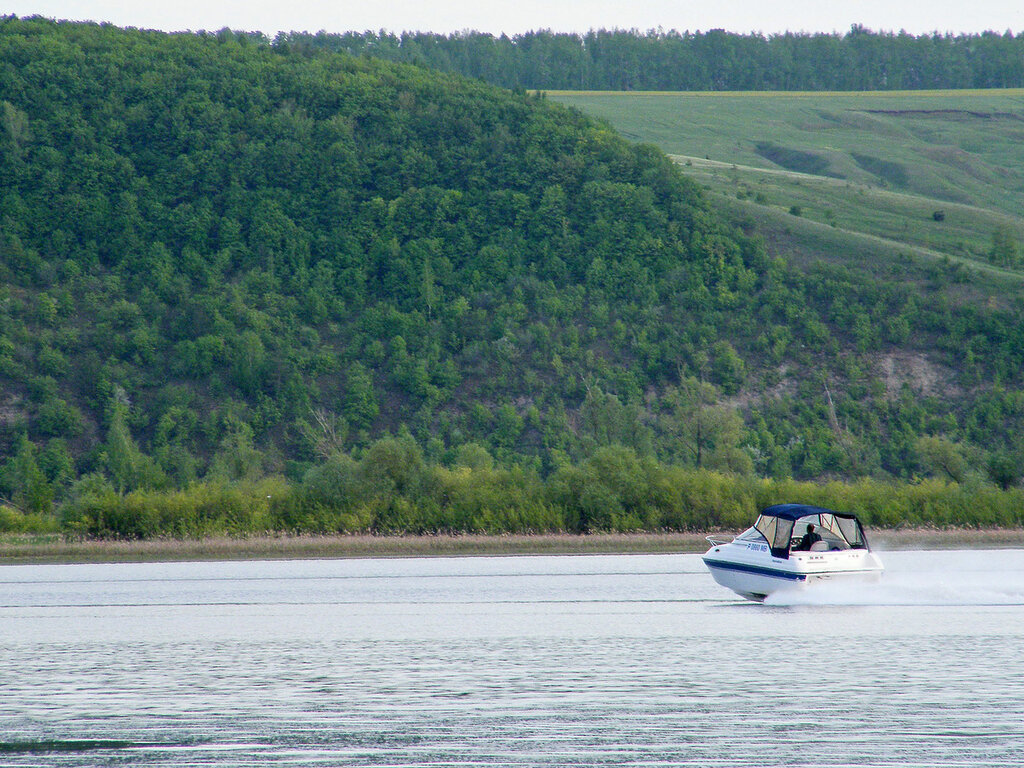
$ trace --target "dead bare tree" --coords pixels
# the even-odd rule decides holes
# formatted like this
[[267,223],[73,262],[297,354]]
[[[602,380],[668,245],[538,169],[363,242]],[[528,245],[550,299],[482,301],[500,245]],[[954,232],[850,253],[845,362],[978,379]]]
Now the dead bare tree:
[[336,454],[344,451],[344,447],[348,432],[348,424],[344,418],[323,408],[310,409],[313,423],[302,421],[301,430],[304,437],[310,444],[319,458],[327,459]]

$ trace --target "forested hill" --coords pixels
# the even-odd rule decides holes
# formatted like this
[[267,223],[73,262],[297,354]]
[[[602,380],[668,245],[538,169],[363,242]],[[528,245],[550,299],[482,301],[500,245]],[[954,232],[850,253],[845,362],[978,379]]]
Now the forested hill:
[[[674,381],[696,349],[681,336],[697,326],[672,306],[691,297],[713,309],[752,289],[766,260],[755,243],[723,229],[692,184],[656,149],[633,146],[577,112],[460,78],[377,60],[294,53],[235,35],[170,35],[100,26],[8,19],[0,25],[0,103],[3,111],[0,363],[4,452],[13,456],[21,436],[75,460],[65,473],[110,472],[109,431],[128,430],[168,476],[181,483],[234,459],[229,473],[270,471],[315,458],[308,434],[326,425],[339,447],[349,448],[404,427],[437,452],[477,439],[506,456],[577,448],[574,425],[586,392],[616,392],[636,410],[649,383]],[[714,365],[737,373],[743,366],[730,347]],[[718,334],[710,325],[702,331],[711,346]]]
[[363,54],[451,71],[506,87],[549,90],[585,90],[692,91],[720,90],[847,91],[1004,88],[1024,86],[1024,33],[940,34],[919,35],[870,31],[856,24],[845,34],[830,33],[738,34],[716,29],[704,32],[593,30],[584,35],[539,30],[510,37],[470,31],[452,34],[367,32],[279,34],[275,45]]
[[969,275],[953,265],[923,268],[897,263],[876,283],[824,265],[801,275],[765,252],[759,240],[724,226],[697,189],[655,148],[629,144],[603,125],[539,98],[393,62],[293,49],[230,33],[177,35],[9,18],[0,21],[0,452],[0,495],[34,508],[93,489],[175,488],[203,478],[240,479],[281,472],[296,482],[326,457],[360,453],[392,433],[436,463],[471,456],[544,474],[609,446],[684,466],[797,477],[982,473],[1010,483],[1021,432],[1024,332],[1020,308],[964,302]]

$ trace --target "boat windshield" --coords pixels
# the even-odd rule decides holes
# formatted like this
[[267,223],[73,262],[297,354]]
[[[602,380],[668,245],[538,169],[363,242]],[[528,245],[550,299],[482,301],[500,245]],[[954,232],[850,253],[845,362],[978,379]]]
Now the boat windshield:
[[823,513],[803,516],[796,521],[772,515],[761,515],[755,523],[754,527],[740,536],[745,538],[747,534],[762,536],[769,543],[773,557],[788,558],[790,551],[805,550],[812,546],[802,538],[809,532],[809,525],[813,525],[818,539],[822,543],[814,547],[828,550],[867,549],[867,543],[860,523],[854,518],[821,512]]
[[839,539],[849,548],[864,548],[866,545],[862,529],[857,519],[828,514],[819,514],[821,534],[827,537],[833,537]]
[[772,555],[776,557],[788,558],[790,543],[793,527],[793,521],[771,515],[760,515],[754,526],[768,542]]
[[736,541],[756,541],[763,542],[764,538],[760,532],[754,527],[752,527],[747,529],[736,537]]

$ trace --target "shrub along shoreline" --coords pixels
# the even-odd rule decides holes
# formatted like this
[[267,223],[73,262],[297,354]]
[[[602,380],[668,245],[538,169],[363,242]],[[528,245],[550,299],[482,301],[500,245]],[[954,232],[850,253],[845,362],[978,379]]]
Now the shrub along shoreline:
[[[210,480],[175,489],[143,489],[119,493],[99,475],[78,483],[64,505],[50,512],[30,513],[0,506],[0,533],[44,536],[49,542],[268,541],[260,552],[273,553],[276,543],[332,536],[350,543],[361,536],[368,542],[426,536],[423,552],[437,552],[437,542],[477,537],[468,548],[489,549],[488,537],[519,536],[532,543],[545,534],[572,550],[587,538],[578,534],[646,534],[653,537],[741,530],[750,524],[759,509],[774,503],[797,501],[857,513],[869,529],[1024,530],[1024,488],[1003,489],[979,479],[958,483],[934,479],[900,483],[870,479],[817,483],[750,477],[662,464],[622,447],[601,448],[580,464],[564,463],[545,477],[524,467],[498,468],[483,451],[475,460],[452,466],[426,464],[411,442],[394,439],[378,442],[360,461],[340,452],[308,472],[300,483],[276,477],[231,482]],[[678,540],[664,550],[678,549]]]

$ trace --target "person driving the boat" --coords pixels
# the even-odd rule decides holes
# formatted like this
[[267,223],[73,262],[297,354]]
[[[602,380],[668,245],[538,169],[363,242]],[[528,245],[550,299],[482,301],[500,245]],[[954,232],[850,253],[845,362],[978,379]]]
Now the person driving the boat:
[[812,523],[808,523],[806,532],[797,545],[792,549],[800,551],[810,551],[812,545],[817,542],[822,540],[822,537],[815,531],[815,527]]

